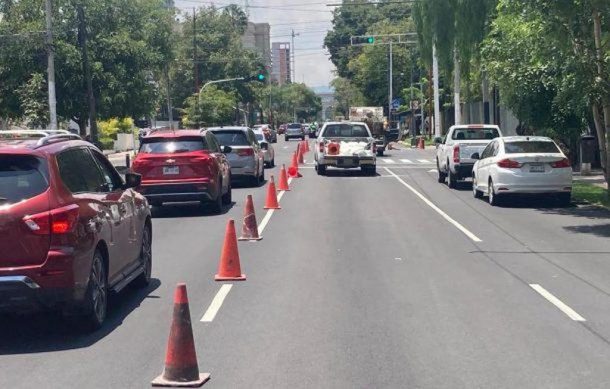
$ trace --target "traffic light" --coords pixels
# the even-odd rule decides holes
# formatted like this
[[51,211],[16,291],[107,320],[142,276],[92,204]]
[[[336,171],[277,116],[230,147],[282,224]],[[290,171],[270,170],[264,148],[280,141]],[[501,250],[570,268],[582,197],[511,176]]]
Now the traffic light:
[[370,44],[374,44],[375,42],[375,37],[373,36],[369,36],[368,38],[367,36],[366,42]]
[[264,72],[260,71],[250,77],[246,78],[246,81],[253,81],[262,82],[266,82],[266,78],[267,78]]
[[260,73],[257,76],[257,80],[262,82],[265,81],[266,78],[264,74]]

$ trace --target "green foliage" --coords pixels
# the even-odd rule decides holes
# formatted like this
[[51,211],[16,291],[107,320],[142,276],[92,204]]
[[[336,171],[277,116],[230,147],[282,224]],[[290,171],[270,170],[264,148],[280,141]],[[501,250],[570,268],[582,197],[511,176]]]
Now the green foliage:
[[99,138],[99,142],[103,150],[112,150],[114,147],[114,139],[110,138],[103,137]]
[[362,92],[346,78],[338,77],[331,82],[331,86],[335,89],[335,96],[336,104],[334,112],[334,115],[348,117],[349,115],[349,108],[352,106],[364,106],[366,103],[366,99]]
[[294,83],[290,83],[282,85],[269,85],[259,90],[257,94],[259,103],[268,118],[271,111],[275,122],[293,122],[295,113],[298,121],[312,121],[322,109],[320,98],[304,84]]
[[199,96],[196,94],[187,98],[185,108],[182,110],[184,115],[182,119],[184,125],[188,127],[204,126],[223,125],[234,122],[233,121],[237,104],[237,98],[233,92],[227,92],[217,88],[216,86],[210,86],[203,91]]
[[118,133],[132,134],[134,130],[134,123],[133,118],[121,118],[123,119],[114,118],[104,121],[98,121],[98,127],[99,135],[100,139],[104,138],[109,139],[116,140]]
[[40,73],[34,73],[26,83],[16,91],[20,102],[20,107],[23,113],[23,118],[31,128],[46,128],[49,121],[49,115],[47,95],[46,82],[44,75]]

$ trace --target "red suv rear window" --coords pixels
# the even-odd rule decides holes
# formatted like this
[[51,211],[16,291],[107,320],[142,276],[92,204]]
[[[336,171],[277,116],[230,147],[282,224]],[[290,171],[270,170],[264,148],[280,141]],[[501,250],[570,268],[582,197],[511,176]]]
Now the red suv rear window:
[[140,152],[152,154],[165,154],[182,153],[205,150],[209,150],[207,143],[203,137],[179,137],[165,138],[155,137],[142,139],[142,144],[140,147]]
[[29,199],[46,191],[49,186],[48,179],[48,172],[45,163],[39,158],[31,156],[0,155],[0,205],[10,204]]

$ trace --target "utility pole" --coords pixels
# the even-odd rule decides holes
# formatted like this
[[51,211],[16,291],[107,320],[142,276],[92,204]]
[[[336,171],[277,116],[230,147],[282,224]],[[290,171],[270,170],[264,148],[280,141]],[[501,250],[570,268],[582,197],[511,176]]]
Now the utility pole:
[[389,95],[388,110],[388,130],[391,126],[392,118],[392,111],[393,89],[393,45],[391,40],[389,46],[389,92],[388,97]]
[[456,125],[460,125],[462,120],[461,113],[461,104],[460,100],[461,90],[461,76],[460,63],[458,55],[457,48],[454,48],[454,121]]
[[169,124],[170,130],[173,130],[173,114],[172,110],[171,91],[171,82],[169,74],[169,65],[166,65],[165,72],[166,79],[167,83],[167,102],[168,112]]
[[86,24],[84,10],[82,4],[77,5],[78,31],[78,36],[79,44],[81,48],[83,64],[83,70],[86,86],[89,109],[89,120],[91,140],[97,143],[98,139],[95,98],[93,93],[92,80],[88,55],[87,45]]
[[196,93],[199,89],[199,68],[197,60],[197,41],[196,36],[197,32],[196,27],[196,10],[194,6],[193,8],[193,53],[194,75],[195,91]]
[[295,37],[300,35],[299,33],[295,33],[294,28],[291,33],[291,48],[290,46],[292,61],[292,75],[291,80],[294,84],[297,81],[296,76],[296,60],[295,56],[294,39]]
[[52,0],[46,0],[45,5],[45,9],[46,13],[45,17],[46,23],[46,35],[47,57],[48,88],[48,97],[50,118],[50,122],[49,126],[51,130],[57,130],[58,128],[56,106],[55,75],[53,39],[52,30]]
[[435,137],[439,137],[442,136],[441,128],[440,107],[439,84],[439,76],[438,61],[436,47],[435,43],[433,43],[433,72],[434,94],[434,119]]

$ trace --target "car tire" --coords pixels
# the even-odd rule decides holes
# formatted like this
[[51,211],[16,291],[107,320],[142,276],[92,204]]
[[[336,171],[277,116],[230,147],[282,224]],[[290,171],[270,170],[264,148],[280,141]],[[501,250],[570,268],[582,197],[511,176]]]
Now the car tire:
[[327,175],[326,174],[326,166],[324,165],[316,165],[316,170],[318,174],[318,175],[323,176]]
[[447,179],[448,187],[452,189],[454,189],[457,187],[457,183],[458,179],[457,179],[456,175],[451,172],[450,168],[449,167],[447,174]]
[[482,198],[483,194],[483,192],[477,189],[477,185],[475,176],[473,174],[473,181],[472,185],[473,191],[473,197],[477,199],[478,199]]
[[499,206],[501,202],[500,195],[496,194],[495,189],[494,189],[492,180],[490,178],[488,186],[488,201],[491,206]]
[[287,142],[289,141],[289,137],[285,136],[284,141]]
[[275,159],[273,158],[270,163],[270,167],[272,168],[275,167]]
[[557,201],[558,205],[562,207],[566,207],[570,205],[571,203],[571,193],[569,192],[567,193],[561,193],[557,195]]
[[446,173],[445,173],[441,171],[440,166],[438,159],[436,161],[438,176],[438,182],[444,184],[446,180]]
[[301,139],[303,142],[305,140],[305,136],[302,136]]
[[108,295],[108,290],[106,269],[104,263],[104,259],[100,251],[95,250],[85,296],[85,300],[83,305],[84,311],[79,320],[87,329],[93,331],[101,328],[106,318],[107,313]]
[[376,171],[376,165],[366,165],[361,167],[363,174],[371,176],[376,176],[377,172]]
[[224,205],[228,205],[232,203],[232,188],[231,181],[229,178],[229,182],[227,191],[222,197],[222,202]]
[[[222,196],[220,192],[217,197],[213,202],[209,203],[208,204],[213,214],[221,214],[223,210],[223,205]],[[207,204],[204,202],[202,202],[202,206],[204,206]]]
[[383,149],[379,149],[376,152],[376,154],[378,157],[382,157],[384,155],[384,151]]
[[150,226],[146,224],[143,231],[142,236],[142,242],[140,254],[140,260],[145,270],[134,280],[134,285],[139,288],[143,288],[147,287],[150,283],[152,271],[152,232]]

